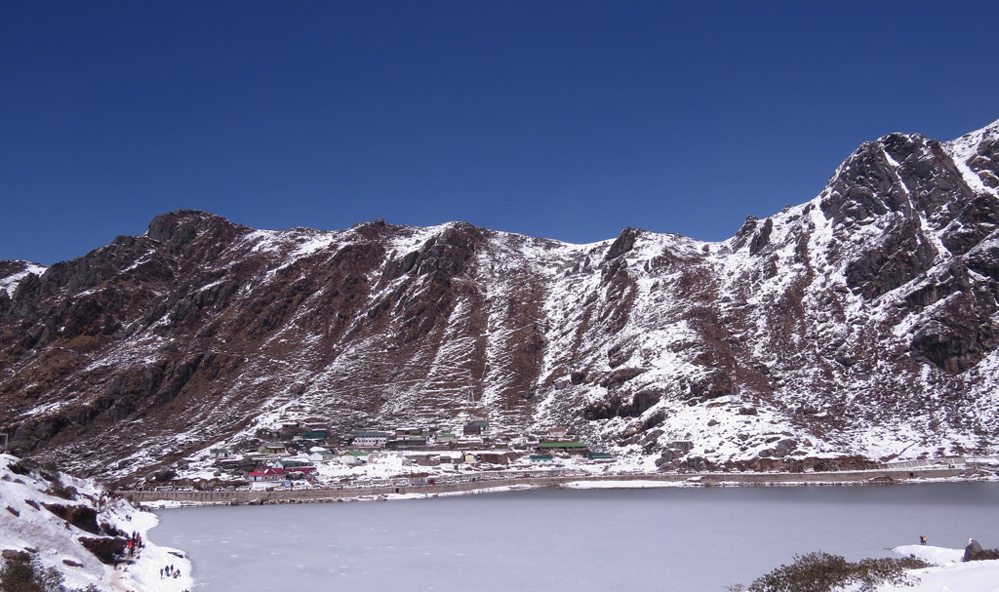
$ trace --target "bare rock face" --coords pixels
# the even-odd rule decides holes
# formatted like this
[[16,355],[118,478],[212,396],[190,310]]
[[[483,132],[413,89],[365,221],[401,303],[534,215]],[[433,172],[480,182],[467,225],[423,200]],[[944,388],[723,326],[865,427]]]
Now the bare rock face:
[[97,511],[92,507],[81,505],[76,505],[72,506],[53,504],[45,504],[44,507],[70,524],[87,532],[94,534],[103,534],[97,522]]
[[999,330],[986,315],[968,315],[966,310],[960,310],[961,305],[971,308],[975,305],[958,298],[952,306],[960,309],[930,320],[919,328],[912,338],[911,347],[914,353],[940,368],[956,374],[972,368],[999,345]]
[[127,545],[127,539],[123,537],[80,537],[79,540],[81,544],[103,563],[110,565],[115,564],[115,557],[122,555]]
[[838,450],[842,458],[877,458],[893,451],[892,431],[904,424],[903,449],[915,431],[931,454],[945,441],[968,450],[991,450],[999,430],[995,392],[999,359],[999,198],[996,193],[999,129],[997,124],[945,144],[916,135],[894,134],[863,145],[841,165],[819,197],[761,220],[751,217],[731,240],[712,244],[628,227],[614,240],[582,246],[491,231],[460,223],[418,229],[379,221],[339,231],[251,229],[201,211],[180,211],[157,216],[142,236],[120,237],[106,247],[45,269],[22,262],[0,262],[0,427],[18,453],[55,457],[68,466],[116,478],[172,469],[176,460],[217,442],[246,443],[291,413],[338,431],[408,424],[446,426],[460,409],[481,408],[499,428],[514,432],[564,426],[596,446],[649,458],[649,468],[804,466],[796,456]]

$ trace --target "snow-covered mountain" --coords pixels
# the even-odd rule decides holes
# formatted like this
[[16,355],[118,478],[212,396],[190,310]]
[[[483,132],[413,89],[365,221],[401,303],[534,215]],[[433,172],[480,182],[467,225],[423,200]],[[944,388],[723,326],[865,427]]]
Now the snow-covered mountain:
[[861,460],[995,450],[999,433],[999,324],[999,126],[998,122],[948,143],[897,133],[863,145],[839,167],[818,197],[760,220],[751,217],[733,238],[716,244],[629,228],[614,240],[578,246],[453,223],[423,229],[372,222],[340,231],[252,229],[200,211],[180,211],[156,217],[144,236],[123,237],[84,256],[41,271],[5,261],[0,297],[0,427],[19,453],[56,457],[71,467],[119,478],[212,446],[239,442],[293,414],[341,430],[404,425],[446,426],[462,408],[482,407],[494,426],[513,434],[560,426],[620,455],[640,456],[647,470],[693,467],[806,468],[833,458]]

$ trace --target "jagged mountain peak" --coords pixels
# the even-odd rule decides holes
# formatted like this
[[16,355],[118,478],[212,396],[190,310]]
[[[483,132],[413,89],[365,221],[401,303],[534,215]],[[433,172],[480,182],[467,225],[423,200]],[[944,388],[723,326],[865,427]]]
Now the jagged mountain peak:
[[[175,249],[203,234],[210,233],[215,237],[222,239],[241,228],[220,216],[205,211],[189,210],[178,210],[157,216],[150,222],[146,236],[152,240],[170,245]],[[250,229],[243,227],[244,232]]]

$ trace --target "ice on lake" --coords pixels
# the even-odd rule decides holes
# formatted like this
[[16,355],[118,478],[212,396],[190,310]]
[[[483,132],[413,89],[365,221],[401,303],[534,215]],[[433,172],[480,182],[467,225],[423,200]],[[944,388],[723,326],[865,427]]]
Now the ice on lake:
[[933,545],[961,548],[974,536],[987,546],[999,546],[988,538],[999,532],[999,483],[949,483],[877,487],[723,488],[635,490],[545,490],[417,500],[323,504],[194,508],[161,511],[161,524],[150,533],[153,541],[186,550],[193,559],[197,590],[204,592],[245,592],[302,589],[359,591],[383,589],[496,592],[588,592],[626,590],[633,592],[679,592],[721,590],[734,583],[746,583],[800,554],[821,550],[854,559],[889,555],[892,547],[915,542],[925,534]]

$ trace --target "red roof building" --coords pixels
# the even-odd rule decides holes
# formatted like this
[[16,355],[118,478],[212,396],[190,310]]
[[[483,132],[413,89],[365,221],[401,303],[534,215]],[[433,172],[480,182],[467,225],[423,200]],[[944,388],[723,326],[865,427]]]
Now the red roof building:
[[280,468],[267,467],[261,470],[253,471],[249,473],[250,481],[276,481],[284,479],[284,469]]

